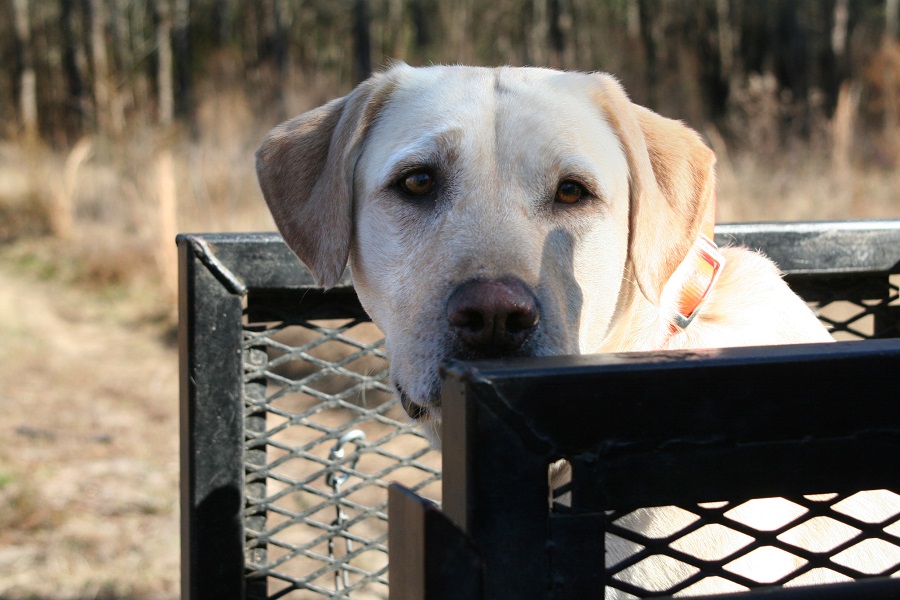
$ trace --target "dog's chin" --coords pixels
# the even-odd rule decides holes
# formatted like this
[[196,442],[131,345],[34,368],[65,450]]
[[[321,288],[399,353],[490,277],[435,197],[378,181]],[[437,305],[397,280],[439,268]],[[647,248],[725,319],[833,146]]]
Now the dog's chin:
[[434,399],[422,401],[410,397],[401,385],[395,382],[394,386],[402,407],[410,419],[415,422],[433,447],[437,450],[441,449],[440,435],[441,429],[441,410],[439,402],[439,392],[433,393]]
[[[393,386],[403,408],[410,420],[416,423],[419,429],[428,440],[433,448],[437,450],[441,450],[442,416],[440,380],[436,375],[429,385],[426,385],[424,394],[421,390],[411,393],[397,379],[393,378]],[[495,352],[482,351],[478,352],[454,346],[443,356],[457,360],[478,360],[503,358],[537,356],[543,354],[540,350],[541,346],[530,340],[520,348],[511,351],[500,349]]]
[[433,410],[433,415],[426,420],[419,422],[419,428],[429,442],[432,448],[439,451],[442,449],[441,436],[441,432],[442,420],[440,415],[441,409],[437,408]]

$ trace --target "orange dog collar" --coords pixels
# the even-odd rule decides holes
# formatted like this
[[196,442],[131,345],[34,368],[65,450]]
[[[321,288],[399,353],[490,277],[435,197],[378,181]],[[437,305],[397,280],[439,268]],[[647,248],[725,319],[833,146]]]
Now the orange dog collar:
[[715,243],[706,234],[701,234],[690,250],[685,260],[688,270],[677,297],[676,310],[673,321],[673,333],[686,328],[699,312],[700,308],[714,286],[726,261]]

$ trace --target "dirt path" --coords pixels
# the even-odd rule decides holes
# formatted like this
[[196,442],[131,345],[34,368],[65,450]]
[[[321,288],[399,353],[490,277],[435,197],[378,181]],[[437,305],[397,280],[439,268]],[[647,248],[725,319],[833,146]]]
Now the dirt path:
[[178,486],[177,349],[164,340],[162,325],[145,325],[133,301],[115,297],[115,291],[89,292],[41,278],[0,255],[0,460],[0,597],[61,599],[116,598],[177,598],[179,590],[178,517]]

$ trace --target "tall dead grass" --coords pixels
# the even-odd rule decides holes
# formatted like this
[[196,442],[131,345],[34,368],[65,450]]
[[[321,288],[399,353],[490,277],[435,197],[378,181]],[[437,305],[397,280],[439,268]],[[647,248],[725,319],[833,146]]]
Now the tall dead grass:
[[274,227],[259,193],[253,165],[253,152],[270,122],[255,119],[236,94],[229,103],[218,98],[201,106],[197,136],[179,130],[164,139],[151,130],[139,130],[117,141],[87,136],[65,153],[39,146],[0,145],[0,242],[24,244],[56,261],[69,277],[88,284],[100,286],[145,280],[161,282],[160,300],[171,304],[174,299],[176,260],[174,237],[178,231],[227,231],[270,230]]

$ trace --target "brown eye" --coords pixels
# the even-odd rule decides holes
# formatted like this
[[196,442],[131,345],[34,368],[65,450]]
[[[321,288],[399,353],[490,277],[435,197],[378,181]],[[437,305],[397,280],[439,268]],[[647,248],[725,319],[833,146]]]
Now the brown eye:
[[400,182],[401,189],[408,194],[414,196],[426,196],[434,189],[434,177],[430,171],[418,171],[406,175]]
[[558,187],[554,201],[565,204],[573,204],[578,202],[587,195],[587,193],[583,186],[573,181],[563,181]]

